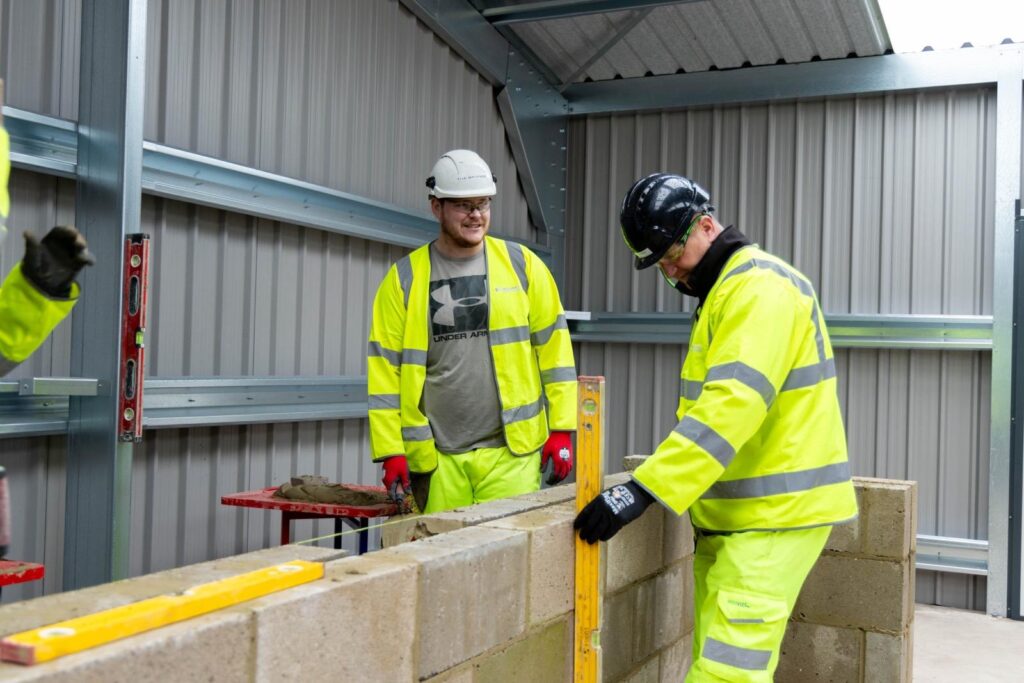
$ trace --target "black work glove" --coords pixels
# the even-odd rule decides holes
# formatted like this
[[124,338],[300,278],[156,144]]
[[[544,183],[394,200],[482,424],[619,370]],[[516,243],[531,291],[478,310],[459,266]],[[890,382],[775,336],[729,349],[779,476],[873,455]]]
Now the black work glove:
[[94,257],[89,250],[84,236],[73,226],[58,226],[51,229],[40,242],[29,232],[24,232],[25,252],[22,262],[22,274],[43,293],[55,298],[68,298],[71,294],[71,285],[79,271],[86,265],[91,265],[95,263]]
[[609,541],[622,527],[638,518],[650,504],[654,502],[654,497],[633,480],[621,485],[617,485],[604,491],[588,503],[574,520],[574,529],[578,530],[581,539],[591,544],[601,541]]

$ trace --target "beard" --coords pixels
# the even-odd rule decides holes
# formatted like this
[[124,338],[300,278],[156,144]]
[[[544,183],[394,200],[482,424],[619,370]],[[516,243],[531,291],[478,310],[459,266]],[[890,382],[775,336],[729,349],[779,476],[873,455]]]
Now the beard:
[[465,237],[462,232],[463,228],[462,224],[458,222],[444,222],[441,227],[451,243],[460,248],[471,248],[480,244],[483,240],[488,231],[488,226],[482,222],[479,224],[480,230],[477,238],[476,236],[469,238]]

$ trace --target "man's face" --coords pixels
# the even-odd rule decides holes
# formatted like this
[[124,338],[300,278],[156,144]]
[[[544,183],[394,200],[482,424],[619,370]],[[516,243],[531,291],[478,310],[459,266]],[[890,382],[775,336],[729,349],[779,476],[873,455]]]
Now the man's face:
[[472,248],[481,244],[489,229],[491,197],[474,197],[462,199],[443,199],[431,198],[431,207],[441,226],[442,237],[458,248]]
[[706,252],[714,238],[714,220],[708,215],[704,214],[696,217],[682,240],[672,246],[658,262],[658,266],[666,278],[689,284],[688,278]]

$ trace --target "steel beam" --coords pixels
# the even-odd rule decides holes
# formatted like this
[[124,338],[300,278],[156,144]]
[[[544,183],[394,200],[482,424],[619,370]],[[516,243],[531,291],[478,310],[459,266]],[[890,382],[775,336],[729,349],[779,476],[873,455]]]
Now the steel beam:
[[980,540],[924,535],[918,535],[915,557],[916,569],[949,573],[988,576],[989,542]]
[[1015,374],[1015,365],[1021,366],[1021,348],[1013,344],[1015,326],[1020,320],[1015,317],[1014,298],[1024,296],[1024,273],[1015,266],[1015,219],[1021,188],[1022,83],[1024,79],[1024,60],[1020,51],[1001,53],[997,71],[995,165],[994,249],[993,270],[993,343],[991,397],[991,425],[989,467],[989,512],[990,574],[986,592],[988,614],[1007,617],[1011,584],[1019,592],[1021,581],[1019,571],[1010,576],[1010,559],[1014,548],[1019,549],[1021,540],[1010,536],[1011,517],[1015,512],[1010,509],[1011,453],[1021,453],[1022,428],[1012,422],[1014,403],[1024,401],[1024,371]]
[[130,503],[131,445],[117,442],[117,386],[120,361],[120,324],[122,309],[122,254],[125,234],[138,232],[141,209],[141,181],[145,76],[146,0],[83,0],[81,15],[81,64],[77,153],[76,221],[97,257],[97,266],[85,270],[80,278],[85,293],[72,315],[71,373],[77,377],[94,377],[110,389],[93,396],[72,396],[69,405],[66,511],[63,586],[66,591],[127,576]]
[[517,23],[569,18],[588,14],[617,12],[671,5],[690,4],[706,0],[546,0],[505,6],[486,8],[480,12],[492,25],[505,25]]
[[[826,324],[833,347],[844,348],[916,349],[933,350],[989,350],[992,346],[992,318],[988,316],[860,315],[832,314],[826,316]],[[573,342],[614,343],[685,344],[689,338],[691,327],[691,313],[592,313],[585,319],[567,316]]]
[[1023,49],[1019,46],[1006,46],[842,59],[786,65],[776,65],[726,70],[578,83],[565,88],[563,94],[569,100],[569,116],[679,109],[691,107],[893,92],[897,91],[983,85],[996,83],[1000,63],[1016,59]]
[[550,250],[552,271],[560,285],[564,279],[564,265],[561,257],[564,251],[567,138],[567,102],[557,90],[558,84],[545,77],[522,52],[513,47],[467,0],[401,0],[403,4],[499,89],[497,99],[533,224],[538,233],[538,241],[544,241]]

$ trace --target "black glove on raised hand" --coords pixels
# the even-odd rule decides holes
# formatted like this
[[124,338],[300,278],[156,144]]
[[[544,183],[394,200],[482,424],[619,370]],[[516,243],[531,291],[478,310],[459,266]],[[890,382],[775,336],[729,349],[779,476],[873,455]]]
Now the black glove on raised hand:
[[615,486],[605,490],[586,505],[574,520],[574,529],[578,530],[581,539],[591,544],[595,543],[599,540],[606,541],[613,537],[622,527],[638,518],[655,499],[635,481],[630,481],[624,484]]
[[71,294],[71,285],[79,271],[86,265],[93,265],[96,261],[88,248],[85,238],[74,226],[58,226],[51,229],[40,242],[29,232],[24,232],[25,252],[22,262],[22,275],[44,293],[55,298],[68,298]]

